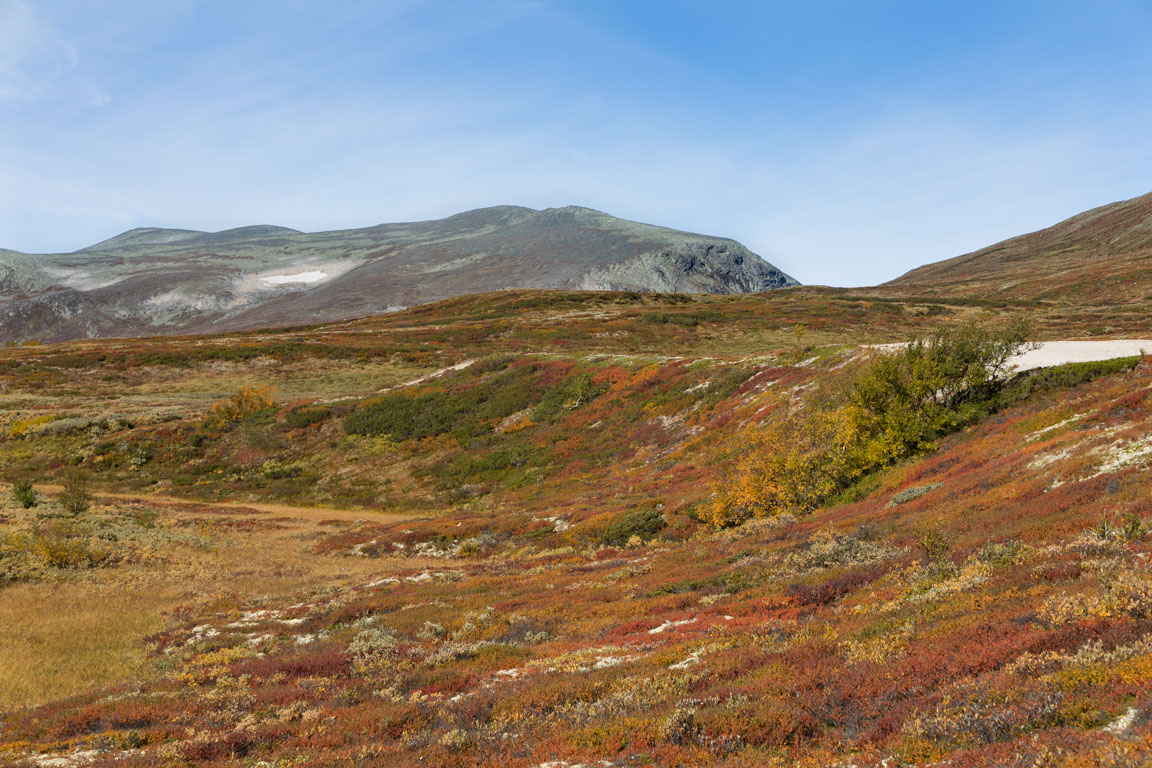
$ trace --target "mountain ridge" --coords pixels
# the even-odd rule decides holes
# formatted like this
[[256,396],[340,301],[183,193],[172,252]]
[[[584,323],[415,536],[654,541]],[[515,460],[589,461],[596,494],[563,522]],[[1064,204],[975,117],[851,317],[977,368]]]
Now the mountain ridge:
[[0,341],[57,341],[113,335],[154,335],[235,330],[344,320],[464,294],[514,288],[703,293],[746,293],[799,284],[733,239],[686,232],[623,219],[581,205],[539,210],[518,206],[491,206],[432,220],[380,224],[364,228],[307,233],[275,225],[255,225],[213,232],[149,227],[133,229],[70,253],[32,255],[0,250]]

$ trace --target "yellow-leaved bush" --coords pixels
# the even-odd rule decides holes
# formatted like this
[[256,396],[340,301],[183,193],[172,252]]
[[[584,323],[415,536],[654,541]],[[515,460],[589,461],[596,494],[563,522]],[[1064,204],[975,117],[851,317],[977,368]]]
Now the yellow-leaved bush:
[[1009,371],[1008,360],[1025,346],[1026,326],[1019,320],[999,329],[974,321],[893,348],[878,350],[850,376],[833,379],[819,398],[812,398],[804,407],[748,430],[745,453],[729,479],[713,498],[708,517],[717,526],[734,525],[751,518],[810,512],[869,472],[934,447],[936,440],[991,410]]
[[219,423],[224,424],[239,422],[250,416],[272,408],[276,405],[271,388],[265,387],[246,386],[231,396],[215,403],[211,406],[210,413],[211,419]]
[[732,525],[754,517],[772,517],[785,512],[808,512],[819,506],[822,500],[837,490],[849,479],[859,476],[857,420],[852,408],[841,407],[832,409],[819,409],[800,417],[789,417],[750,431],[748,449],[737,468],[732,482],[714,499],[711,509],[711,520],[716,526]]

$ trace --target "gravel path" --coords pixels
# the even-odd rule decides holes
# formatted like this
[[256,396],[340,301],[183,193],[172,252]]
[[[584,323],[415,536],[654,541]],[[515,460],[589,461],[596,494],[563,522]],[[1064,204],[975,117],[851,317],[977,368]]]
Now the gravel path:
[[1021,371],[1076,362],[1088,362],[1140,355],[1144,349],[1152,354],[1152,340],[1146,339],[1133,340],[1066,341],[1041,342],[1037,349],[1025,352],[1014,358],[1012,362],[1016,369]]

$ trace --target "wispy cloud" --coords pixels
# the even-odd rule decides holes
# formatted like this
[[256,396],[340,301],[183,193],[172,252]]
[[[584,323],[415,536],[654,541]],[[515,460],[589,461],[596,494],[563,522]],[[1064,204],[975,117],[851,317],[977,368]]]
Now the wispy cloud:
[[50,98],[55,92],[60,81],[76,68],[79,58],[76,48],[61,36],[24,0],[0,0],[0,103],[11,105],[22,105]]
[[[1103,202],[1148,191],[1152,154],[1146,138],[1152,110],[1138,95],[1152,91],[1152,56],[1141,33],[1152,13],[1124,0],[1102,0],[1114,13],[1085,14],[1061,5],[1038,19],[989,0],[974,0],[968,26],[953,30],[928,3],[909,16],[841,2],[719,4],[566,0],[253,0],[241,4],[224,0],[0,0],[0,246],[42,252],[79,248],[137,225],[216,229],[262,222],[315,230],[439,216],[502,202],[540,207],[579,204],[662,225],[734,237],[807,283],[862,284],[893,277],[911,266],[981,246]],[[1095,34],[1068,36],[1087,23]]]

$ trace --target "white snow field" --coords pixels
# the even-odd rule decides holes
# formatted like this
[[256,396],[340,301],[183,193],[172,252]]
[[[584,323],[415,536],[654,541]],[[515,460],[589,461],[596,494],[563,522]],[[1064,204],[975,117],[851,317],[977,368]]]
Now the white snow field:
[[1145,350],[1152,354],[1152,339],[1119,340],[1061,341],[1042,342],[1034,349],[1023,352],[1012,359],[1010,363],[1016,370],[1023,371],[1077,362],[1089,362],[1141,355]]
[[260,278],[262,281],[270,285],[280,285],[294,283],[311,283],[326,279],[330,276],[326,272],[318,271],[309,271],[288,275],[274,275]]

